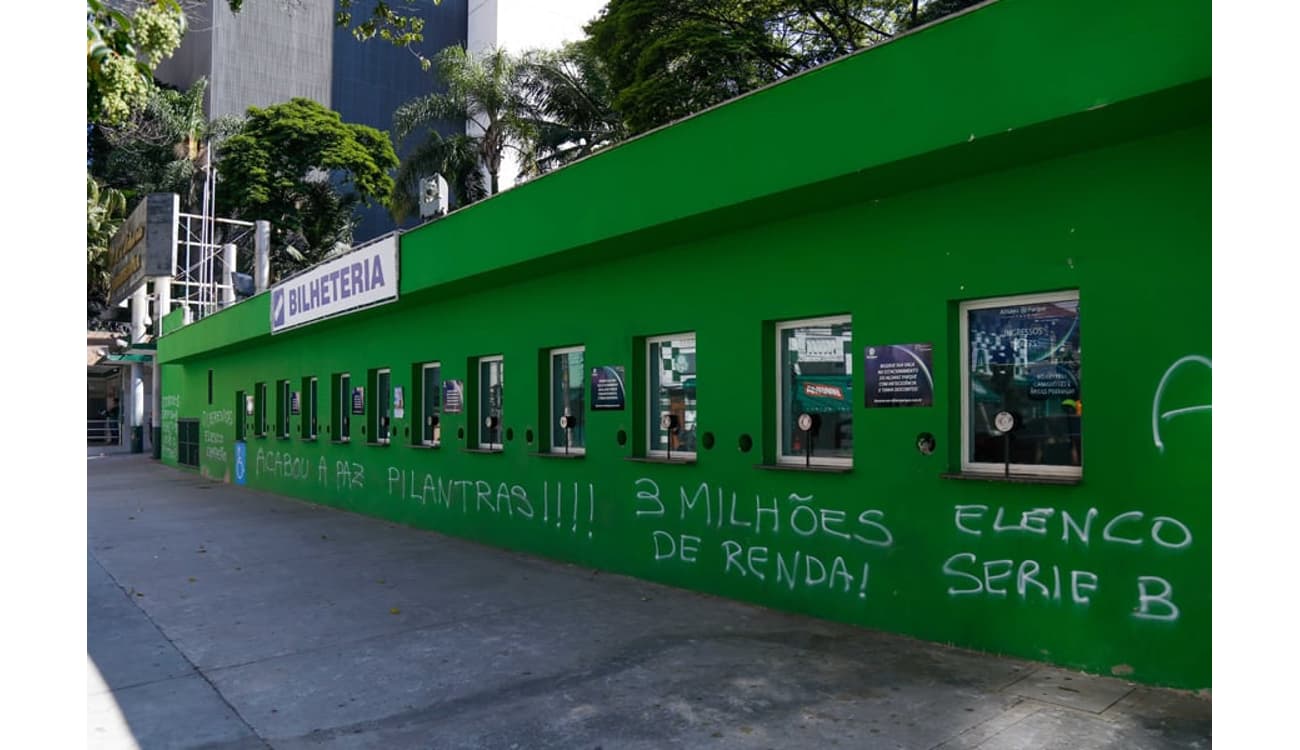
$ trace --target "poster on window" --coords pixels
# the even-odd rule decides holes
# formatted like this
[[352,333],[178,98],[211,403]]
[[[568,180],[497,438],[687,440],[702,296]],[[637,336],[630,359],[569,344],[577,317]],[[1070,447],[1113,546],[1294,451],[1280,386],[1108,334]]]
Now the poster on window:
[[932,358],[933,344],[927,343],[869,346],[865,350],[866,407],[912,407],[933,405],[934,388]]
[[447,380],[443,382],[443,409],[444,413],[457,414],[463,412],[464,390],[464,382],[461,380]]
[[352,388],[352,413],[355,415],[363,415],[365,411],[364,387],[359,386]]
[[1058,402],[1079,399],[1079,357],[1080,345],[1077,300],[1060,300],[1051,302],[1012,305],[969,310],[968,317],[971,387],[975,401],[1016,406],[1018,401]]
[[602,366],[592,368],[591,375],[591,409],[596,410],[623,410],[625,406],[625,371],[623,366]]

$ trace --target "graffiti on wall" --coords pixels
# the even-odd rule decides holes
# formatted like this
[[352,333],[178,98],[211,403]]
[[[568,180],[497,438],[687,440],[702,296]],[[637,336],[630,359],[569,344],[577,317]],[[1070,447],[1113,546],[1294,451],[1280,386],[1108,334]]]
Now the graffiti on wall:
[[[771,579],[778,588],[819,590],[866,599],[870,570],[869,551],[892,547],[894,540],[880,509],[863,509],[855,514],[818,504],[815,495],[792,492],[782,497],[751,494],[708,483],[677,485],[666,493],[652,478],[635,479],[635,519],[657,525],[648,531],[648,551],[656,562],[710,566],[724,575],[764,582]],[[714,532],[711,539],[673,529],[685,524]],[[796,543],[796,548],[773,549],[771,542],[784,537]]]
[[1209,358],[1198,355],[1189,355],[1176,360],[1165,372],[1158,384],[1153,398],[1151,419],[1153,442],[1155,447],[1160,453],[1164,453],[1165,447],[1160,434],[1160,422],[1166,422],[1178,417],[1198,412],[1211,411],[1212,404],[1193,405],[1162,411],[1164,392],[1172,376],[1180,369],[1187,365],[1194,364],[1202,365],[1208,369],[1212,369],[1212,364]]
[[447,510],[459,510],[462,514],[481,513],[520,519],[589,539],[593,539],[596,516],[596,490],[593,483],[543,481],[540,490],[513,483],[450,478],[439,475],[389,466],[387,470],[387,495],[410,502],[441,507]]
[[160,447],[161,457],[164,461],[177,462],[179,458],[178,419],[179,419],[180,395],[163,395],[160,400]]
[[[1063,546],[1078,545],[1084,547],[1115,545],[1137,549],[1145,548],[1181,552],[1193,546],[1192,529],[1176,518],[1132,510],[1105,516],[1094,506],[1082,512],[1053,508],[1033,508],[1016,513],[1000,506],[995,509],[983,504],[955,504],[953,525],[959,534],[967,536],[1036,538]],[[942,565],[949,597],[982,596],[1088,607],[1102,583],[1097,573],[1084,569],[1069,569],[1030,558],[1018,559],[980,560],[974,552],[964,551],[951,555]],[[1176,621],[1180,613],[1171,584],[1161,576],[1139,575],[1136,579],[1133,617],[1145,620]]]
[[227,438],[227,432],[233,429],[234,413],[232,409],[219,409],[201,412],[201,431],[200,435],[204,474],[208,476],[224,474],[226,481],[229,481],[229,468],[231,460],[230,449]]

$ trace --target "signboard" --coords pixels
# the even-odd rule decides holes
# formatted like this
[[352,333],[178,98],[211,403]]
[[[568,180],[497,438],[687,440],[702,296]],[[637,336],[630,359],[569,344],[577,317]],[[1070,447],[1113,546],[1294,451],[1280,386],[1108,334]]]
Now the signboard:
[[272,334],[367,307],[396,300],[398,295],[398,241],[394,235],[312,268],[271,288],[270,318]]
[[235,441],[234,460],[234,475],[235,483],[239,485],[246,485],[247,469],[247,446],[243,440]]
[[865,349],[866,407],[892,407],[929,406],[933,405],[932,343],[896,345],[870,346]]
[[110,276],[109,289],[109,306],[117,306],[139,288],[147,278],[173,275],[178,231],[179,197],[176,193],[154,193],[142,199],[108,243],[107,262]]
[[444,413],[448,413],[457,414],[463,412],[464,392],[464,382],[460,380],[447,380],[443,382],[443,409]]
[[351,410],[353,415],[363,415],[365,411],[364,387],[358,386],[353,388],[351,399]]
[[396,419],[402,419],[404,416],[404,396],[403,387],[399,385],[393,387],[393,417]]
[[301,391],[295,391],[291,393],[290,406],[291,415],[299,415],[301,412]]
[[602,366],[592,368],[591,375],[591,397],[590,402],[592,410],[623,410],[625,406],[625,374],[623,366]]

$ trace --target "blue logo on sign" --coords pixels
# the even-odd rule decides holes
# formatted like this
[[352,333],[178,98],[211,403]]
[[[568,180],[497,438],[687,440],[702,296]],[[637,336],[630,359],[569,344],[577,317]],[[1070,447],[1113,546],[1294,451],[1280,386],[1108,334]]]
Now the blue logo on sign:
[[243,441],[235,441],[235,465],[234,472],[236,484],[243,485],[246,483],[246,477],[247,473],[246,469],[247,457],[246,443]]
[[272,303],[272,326],[275,327],[283,326],[285,322],[285,305],[284,290],[280,289],[273,292]]

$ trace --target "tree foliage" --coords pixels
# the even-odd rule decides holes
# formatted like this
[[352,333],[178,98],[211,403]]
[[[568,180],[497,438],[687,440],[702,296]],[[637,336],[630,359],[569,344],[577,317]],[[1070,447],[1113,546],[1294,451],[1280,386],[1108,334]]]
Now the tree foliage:
[[101,186],[91,175],[87,174],[87,303],[88,329],[95,327],[94,321],[106,306],[110,277],[107,256],[109,242],[125,218],[127,201],[125,195],[121,191]]
[[182,211],[197,211],[201,205],[203,177],[202,170],[210,151],[242,126],[242,118],[226,117],[208,121],[203,113],[203,100],[207,87],[206,79],[200,78],[186,92],[154,87],[148,103],[119,127],[100,126],[109,149],[95,164],[96,172],[109,185],[123,191],[130,201],[152,192],[174,192],[179,194]]
[[587,41],[566,44],[556,51],[536,51],[526,54],[522,62],[523,74],[521,81],[525,98],[531,108],[528,115],[533,127],[533,140],[529,154],[530,160],[523,165],[523,174],[543,173],[589,155],[596,150],[624,139],[627,135],[627,128],[621,115],[612,105],[613,93],[609,77],[601,60],[594,55]]
[[225,197],[221,204],[237,218],[269,220],[273,227],[273,270],[280,274],[321,261],[340,247],[350,245],[355,222],[353,210],[359,203],[387,205],[395,183],[388,173],[399,165],[387,134],[367,126],[343,122],[338,114],[313,101],[297,97],[291,101],[264,108],[251,107],[240,131],[227,139],[220,151],[219,194]]
[[405,102],[394,112],[394,130],[399,142],[416,132],[443,122],[471,122],[479,132],[470,136],[477,148],[479,165],[487,172],[488,195],[498,193],[501,163],[507,148],[527,154],[534,137],[530,105],[524,94],[521,59],[499,48],[480,55],[471,53],[456,45],[443,50],[434,58],[438,76],[446,87],[446,93],[434,92]]
[[87,0],[87,115],[89,121],[114,125],[123,122],[147,103],[152,85],[152,69],[178,47],[186,27],[185,17],[178,0],[150,0],[138,6],[132,15],[111,7],[103,0]]
[[[613,106],[625,116],[633,134],[642,132],[690,115],[751,90],[885,40],[919,22],[921,12],[931,15],[929,0],[610,0],[601,15],[586,26],[593,54],[605,64],[614,91]],[[979,0],[938,0],[950,12]]]

